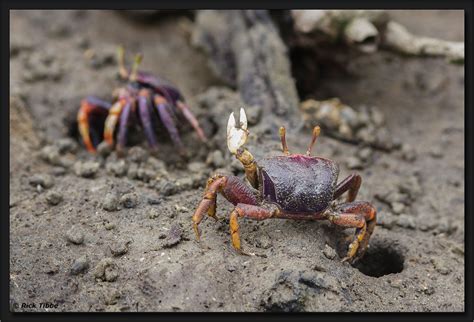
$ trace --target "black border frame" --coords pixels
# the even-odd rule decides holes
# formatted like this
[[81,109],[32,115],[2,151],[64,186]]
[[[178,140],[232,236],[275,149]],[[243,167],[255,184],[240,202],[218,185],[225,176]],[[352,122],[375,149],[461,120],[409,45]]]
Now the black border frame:
[[[358,321],[386,319],[391,320],[448,321],[473,321],[472,299],[472,261],[473,255],[472,234],[473,230],[472,209],[472,170],[472,130],[469,126],[474,124],[472,109],[472,38],[473,34],[472,17],[473,3],[469,0],[452,0],[448,1],[438,0],[427,1],[417,0],[380,1],[374,0],[346,0],[328,1],[294,0],[290,2],[283,0],[271,0],[229,2],[205,0],[194,1],[190,0],[175,0],[167,2],[155,2],[143,0],[119,0],[99,3],[91,0],[77,0],[69,2],[54,0],[35,1],[31,0],[0,0],[1,4],[1,69],[1,106],[0,110],[1,152],[1,207],[0,290],[0,321],[27,321],[44,319],[50,321],[69,319],[73,321],[80,321],[86,319],[112,321],[121,321],[130,319],[149,320],[161,319],[170,320],[182,320],[193,319],[211,321],[225,320],[236,321],[243,319],[282,320],[290,318],[297,320],[347,320]],[[465,115],[465,248],[465,313],[459,313],[290,313],[286,314],[264,313],[114,313],[9,313],[9,267],[10,263],[9,250],[9,179],[9,139],[9,63],[10,9],[152,9],[156,8],[166,9],[236,9],[240,8],[257,9],[315,8],[323,9],[461,9],[465,11]]]

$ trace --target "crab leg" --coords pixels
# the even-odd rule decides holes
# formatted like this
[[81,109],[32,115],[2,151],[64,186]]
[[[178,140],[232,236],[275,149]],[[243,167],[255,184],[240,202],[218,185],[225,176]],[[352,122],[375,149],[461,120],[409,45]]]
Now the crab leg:
[[176,104],[179,109],[180,109],[187,120],[191,125],[197,133],[201,141],[205,142],[208,140],[207,139],[204,133],[197,120],[190,110],[188,106],[183,102],[179,100],[178,100]]
[[[328,215],[328,219],[335,224],[345,227],[354,227],[356,228],[354,241],[349,246],[349,251],[343,261],[354,261],[362,256],[367,248],[370,237],[372,234],[376,224],[376,209],[368,202],[360,201],[362,202],[351,202],[342,204],[336,209],[337,213]],[[359,256],[355,257],[357,253]]]
[[206,212],[211,217],[217,220],[215,213],[216,211],[216,203],[217,193],[221,193],[228,201],[235,205],[242,203],[256,205],[257,203],[257,192],[244,183],[240,178],[233,176],[225,176],[216,174],[208,180],[204,195],[193,216],[193,224],[197,239],[199,240],[200,234],[198,227]]
[[104,133],[104,139],[109,145],[113,145],[113,137],[116,125],[118,121],[118,119],[122,111],[122,110],[126,103],[126,98],[122,97],[117,102],[113,104],[109,111],[109,115],[107,117],[105,122]]
[[178,147],[182,151],[184,151],[184,147],[173,119],[168,110],[168,105],[166,100],[163,96],[159,95],[154,95],[154,102],[155,106],[158,111],[160,118],[165,126],[172,140]]
[[150,91],[145,89],[140,91],[138,99],[138,108],[139,116],[141,120],[145,133],[145,135],[151,148],[156,150],[157,144],[155,134],[153,130],[151,117],[150,110],[152,105],[150,99],[151,99],[150,95]]
[[223,187],[226,185],[227,179],[225,176],[217,175],[212,176],[214,177],[209,178],[204,194],[203,198],[196,210],[192,218],[193,222],[193,227],[198,241],[200,238],[200,232],[198,226],[202,220],[205,213],[217,220],[215,213],[216,209],[216,203],[217,193],[222,191]]
[[129,99],[127,99],[120,116],[120,121],[118,134],[117,141],[117,149],[119,152],[122,151],[125,146],[127,141],[128,123],[130,117],[132,105],[132,101]]
[[265,208],[260,206],[242,203],[238,203],[232,212],[230,216],[230,226],[231,240],[233,246],[240,254],[249,255],[242,251],[241,246],[240,238],[238,221],[238,217],[247,217],[256,220],[264,220],[270,218],[279,216],[280,211],[277,206],[271,205],[267,205]]
[[86,98],[81,101],[81,106],[78,112],[77,119],[79,126],[79,131],[83,141],[88,151],[92,153],[96,151],[93,143],[91,139],[90,127],[89,120],[89,116],[95,113],[102,113],[106,114],[109,109],[111,105],[107,102],[91,96]]
[[334,193],[333,200],[334,200],[340,197],[344,192],[348,191],[348,195],[346,201],[346,202],[350,202],[354,201],[357,195],[361,185],[362,180],[361,176],[355,173],[353,173],[346,178],[338,184],[337,183],[336,189]]

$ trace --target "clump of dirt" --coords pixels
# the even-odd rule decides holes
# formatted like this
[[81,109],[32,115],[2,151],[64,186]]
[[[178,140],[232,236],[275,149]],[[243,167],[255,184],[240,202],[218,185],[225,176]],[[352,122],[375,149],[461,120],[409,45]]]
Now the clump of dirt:
[[[195,240],[191,219],[209,176],[216,172],[243,176],[242,166],[228,153],[225,140],[228,115],[246,103],[238,87],[230,88],[209,68],[207,56],[192,45],[192,30],[198,27],[192,15],[152,13],[153,18],[143,20],[107,11],[11,11],[10,192],[10,302],[13,311],[46,311],[42,308],[21,308],[21,303],[58,303],[51,311],[414,311],[464,311],[464,69],[436,58],[409,58],[382,51],[372,55],[359,55],[348,63],[349,75],[327,65],[313,90],[298,99],[326,100],[335,96],[359,113],[359,106],[376,106],[385,121],[377,126],[397,135],[400,149],[378,149],[370,145],[344,141],[322,132],[313,153],[335,160],[341,165],[340,180],[356,169],[364,179],[357,199],[370,201],[377,209],[379,219],[366,256],[356,264],[341,263],[353,234],[325,222],[303,222],[287,220],[239,221],[243,248],[255,256],[240,256],[230,245],[228,216],[233,206],[219,196],[217,203],[218,221],[204,219],[200,244]],[[103,147],[96,156],[90,155],[71,133],[74,116],[81,98],[91,94],[107,99],[118,84],[115,48],[121,42],[132,52],[144,52],[143,69],[162,75],[178,85],[209,136],[209,142],[201,145],[191,128],[180,127],[189,157],[183,160],[165,134],[160,137],[158,154],[152,155],[139,135],[124,158]],[[281,154],[277,125],[286,119],[265,109],[249,111],[249,149],[257,158]],[[463,41],[463,12],[394,12],[393,17],[421,34],[426,23],[443,25],[436,36]],[[291,153],[305,152],[311,136],[295,103],[295,123],[286,133]]]

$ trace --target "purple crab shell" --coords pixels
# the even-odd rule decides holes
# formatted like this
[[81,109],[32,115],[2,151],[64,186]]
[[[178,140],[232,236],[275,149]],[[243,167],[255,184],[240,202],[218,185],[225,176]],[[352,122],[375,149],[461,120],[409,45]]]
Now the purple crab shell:
[[298,154],[287,156],[280,156],[264,159],[259,162],[259,175],[261,191],[263,196],[267,201],[275,203],[283,210],[290,213],[318,213],[324,211],[329,205],[333,198],[333,194],[335,189],[339,172],[339,168],[337,164],[328,159],[318,157],[314,157]]

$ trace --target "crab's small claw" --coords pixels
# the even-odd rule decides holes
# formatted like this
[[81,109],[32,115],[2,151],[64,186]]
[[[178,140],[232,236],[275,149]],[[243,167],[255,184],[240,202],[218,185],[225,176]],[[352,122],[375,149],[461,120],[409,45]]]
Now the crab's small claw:
[[236,125],[235,117],[233,112],[231,113],[228,121],[227,130],[227,143],[229,151],[233,154],[236,154],[238,149],[243,146],[246,142],[248,137],[247,123],[247,119],[245,111],[242,107],[240,110],[240,123],[238,128]]

